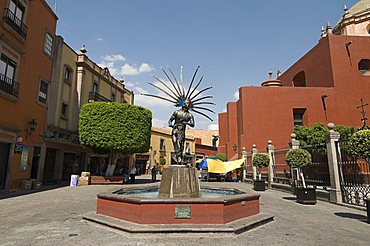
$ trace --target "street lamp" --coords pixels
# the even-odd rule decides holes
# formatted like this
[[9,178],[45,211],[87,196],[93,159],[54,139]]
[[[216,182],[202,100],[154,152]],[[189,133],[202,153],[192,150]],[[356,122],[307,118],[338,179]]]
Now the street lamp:
[[36,120],[37,119],[33,119],[27,123],[27,131],[28,135],[31,135],[36,129],[38,125],[38,124]]
[[237,145],[235,144],[233,144],[233,150],[236,151],[237,149]]

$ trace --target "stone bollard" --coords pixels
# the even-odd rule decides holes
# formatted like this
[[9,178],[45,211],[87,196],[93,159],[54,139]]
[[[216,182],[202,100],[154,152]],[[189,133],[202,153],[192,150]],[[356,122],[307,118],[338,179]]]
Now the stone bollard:
[[268,140],[268,144],[267,148],[268,154],[270,158],[270,160],[268,168],[268,186],[270,190],[272,187],[272,186],[274,175],[273,164],[274,166],[274,146],[272,144],[272,140]]
[[256,147],[256,144],[253,144],[252,153],[252,163],[253,177],[253,181],[257,180],[257,170],[255,166],[253,164],[253,158],[254,154],[258,153],[258,151]]

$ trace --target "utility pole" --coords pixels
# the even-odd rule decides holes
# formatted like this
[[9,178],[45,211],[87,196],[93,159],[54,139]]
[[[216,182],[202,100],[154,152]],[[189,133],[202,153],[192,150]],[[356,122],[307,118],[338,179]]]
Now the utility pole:
[[356,107],[357,109],[361,108],[362,117],[361,119],[363,123],[362,129],[365,129],[367,126],[366,122],[367,122],[366,112],[365,111],[364,107],[368,106],[368,103],[364,104],[362,97],[361,99],[361,105]]

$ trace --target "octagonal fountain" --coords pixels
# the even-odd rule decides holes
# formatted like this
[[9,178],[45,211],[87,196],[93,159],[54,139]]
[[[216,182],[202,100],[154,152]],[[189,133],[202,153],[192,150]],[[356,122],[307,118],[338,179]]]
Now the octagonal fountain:
[[[203,76],[194,88],[191,88],[199,66],[194,74],[187,93],[182,86],[182,74],[179,84],[175,78],[177,91],[166,91],[166,95],[175,94],[168,99],[153,95],[146,95],[175,102],[175,106],[182,108],[173,113],[169,121],[169,125],[172,129],[172,137],[176,159],[176,164],[164,169],[160,186],[140,189],[136,188],[123,188],[116,191],[98,194],[96,214],[92,214],[83,218],[102,224],[132,232],[177,232],[238,232],[273,220],[273,216],[260,215],[259,194],[247,194],[236,189],[200,187],[196,168],[185,165],[183,158],[184,154],[185,131],[188,126],[194,127],[194,119],[191,111],[211,119],[206,114],[199,111],[206,108],[195,106],[203,103],[199,102],[211,96],[197,99],[198,93],[192,97],[193,92],[201,83]],[[208,229],[198,227],[201,225],[208,225]],[[175,223],[177,227],[169,227]],[[202,91],[209,90],[210,86]],[[147,227],[154,224],[156,227]],[[154,85],[158,89],[163,90]]]

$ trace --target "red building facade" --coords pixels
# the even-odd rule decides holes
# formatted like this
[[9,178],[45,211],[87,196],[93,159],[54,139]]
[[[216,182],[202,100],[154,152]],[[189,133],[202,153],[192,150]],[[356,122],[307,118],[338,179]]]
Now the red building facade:
[[[261,87],[240,87],[239,92],[239,101],[227,103],[227,112],[219,114],[219,129],[220,133],[219,152],[226,154],[229,159],[241,154],[243,146],[250,152],[254,143],[261,152],[265,150],[268,140],[272,140],[273,144],[276,148],[287,148],[294,125],[299,124],[310,126],[317,122],[325,123],[332,122],[336,125],[362,126],[361,112],[358,108],[361,98],[366,103],[370,102],[370,1],[360,1],[349,10],[345,9],[345,14],[333,31],[329,23],[319,43],[282,74],[278,74],[278,78],[274,80],[271,73],[268,81],[263,82]],[[349,35],[347,29],[354,29],[350,25],[358,25],[358,31]],[[356,22],[351,20],[359,15],[363,16]]]

